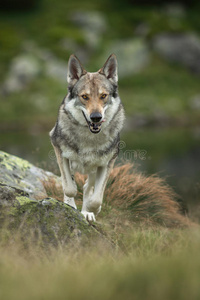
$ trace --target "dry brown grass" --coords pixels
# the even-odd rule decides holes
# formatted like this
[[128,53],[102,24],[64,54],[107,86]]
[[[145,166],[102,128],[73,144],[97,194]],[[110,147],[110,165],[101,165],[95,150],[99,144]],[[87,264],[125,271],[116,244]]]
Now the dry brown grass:
[[134,221],[136,219],[149,221],[151,223],[157,223],[164,226],[171,227],[190,224],[187,218],[181,214],[181,209],[180,205],[177,201],[178,197],[171,187],[167,184],[165,180],[155,175],[150,176],[146,176],[136,170],[131,163],[129,163],[124,165],[114,168],[110,176],[107,189],[105,195],[106,200],[110,205],[124,209],[128,209],[130,211],[131,217]]
[[42,181],[44,187],[49,198],[50,197],[54,198],[56,199],[62,202],[63,202],[63,192],[61,183],[60,181],[60,185],[53,177],[50,177],[48,181]]
[[[177,201],[178,197],[170,186],[165,181],[165,180],[155,175],[150,176],[146,176],[136,170],[131,163],[129,163],[115,167],[112,171],[109,178],[105,192],[104,199],[104,208],[107,206],[114,210],[125,211],[127,220],[135,222],[144,222],[153,225],[157,224],[168,227],[173,227],[186,226],[191,224],[187,217],[182,214],[180,205]],[[62,201],[63,197],[62,186],[52,179],[48,182],[45,182],[44,185],[48,195]],[[76,201],[80,206],[82,199],[82,188],[86,178],[86,176],[76,173],[76,179],[78,190]]]

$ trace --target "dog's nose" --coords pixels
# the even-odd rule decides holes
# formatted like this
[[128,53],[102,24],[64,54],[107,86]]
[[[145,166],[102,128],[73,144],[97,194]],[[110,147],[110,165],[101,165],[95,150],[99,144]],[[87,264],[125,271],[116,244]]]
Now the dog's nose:
[[90,119],[93,121],[91,122],[97,123],[101,121],[102,117],[101,113],[97,112],[93,112],[92,114],[91,112]]

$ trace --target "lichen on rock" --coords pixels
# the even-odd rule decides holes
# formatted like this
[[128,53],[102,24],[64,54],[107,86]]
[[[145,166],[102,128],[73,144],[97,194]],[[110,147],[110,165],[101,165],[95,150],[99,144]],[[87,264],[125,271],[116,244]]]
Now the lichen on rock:
[[65,244],[74,239],[82,240],[92,235],[98,235],[97,231],[87,223],[82,215],[79,211],[74,209],[63,202],[48,197],[43,182],[48,181],[60,182],[59,178],[53,174],[36,167],[27,161],[0,151],[0,227],[6,226],[10,233],[15,234],[20,231],[20,234],[25,238],[30,236],[31,232],[36,240],[41,239],[43,243],[47,244],[56,245],[60,243]]
[[33,165],[27,161],[1,151],[0,152],[0,184],[6,185],[20,190],[29,195],[32,199],[36,199],[40,196],[46,197],[47,195],[45,190],[41,181],[42,177],[44,180],[47,176],[46,172],[41,169],[37,168]]

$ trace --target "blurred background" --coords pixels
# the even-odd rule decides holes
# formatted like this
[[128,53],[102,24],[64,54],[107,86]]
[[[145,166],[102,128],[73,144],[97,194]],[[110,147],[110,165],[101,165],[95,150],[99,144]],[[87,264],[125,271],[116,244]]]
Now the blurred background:
[[157,173],[169,182],[187,205],[193,219],[200,219],[200,117],[200,1],[183,1],[103,0],[94,1],[68,0],[0,0],[0,145],[0,149],[29,160],[33,163],[58,173],[57,166],[48,135],[56,120],[58,108],[67,91],[66,74],[69,55],[75,53],[88,71],[96,71],[101,67],[109,55],[114,52],[117,56],[119,67],[119,92],[125,108],[127,118],[123,133],[119,160],[132,160],[139,168],[147,174]]

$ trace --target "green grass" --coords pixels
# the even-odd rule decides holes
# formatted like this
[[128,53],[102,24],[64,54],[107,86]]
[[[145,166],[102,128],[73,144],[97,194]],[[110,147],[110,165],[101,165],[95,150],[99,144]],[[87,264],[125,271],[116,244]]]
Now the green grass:
[[90,300],[97,299],[127,299],[178,300],[199,299],[200,293],[199,276],[200,278],[200,264],[199,253],[200,239],[199,230],[187,231],[160,229],[135,229],[131,228],[124,237],[117,237],[124,245],[124,252],[116,247],[111,249],[100,242],[95,244],[97,246],[83,248],[76,245],[70,247],[61,247],[48,253],[36,246],[23,250],[20,243],[12,241],[9,246],[0,245],[0,294],[2,299],[9,300],[14,299],[18,300],[29,299],[46,299],[50,300],[59,299],[86,299]]
[[[111,174],[105,193],[105,198],[102,207],[102,211],[93,225],[100,234],[96,235],[85,240],[83,235],[66,242],[62,237],[56,244],[51,244],[42,239],[39,226],[43,226],[40,219],[38,228],[34,228],[25,235],[23,229],[28,228],[24,220],[12,233],[8,230],[10,223],[4,223],[4,227],[0,229],[0,297],[5,300],[48,299],[90,299],[130,299],[175,300],[198,299],[200,291],[199,281],[200,269],[199,251],[200,241],[200,226],[191,222],[187,218],[180,214],[178,205],[174,202],[175,196],[170,187],[165,184],[163,180],[155,176],[147,177],[136,171],[132,172],[132,166],[130,164],[114,168]],[[53,180],[49,180],[43,183],[48,195],[57,198],[62,196],[62,187]],[[77,203],[79,207],[82,196],[82,187],[84,179],[82,175],[76,173],[76,181],[78,185]]]

